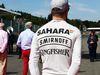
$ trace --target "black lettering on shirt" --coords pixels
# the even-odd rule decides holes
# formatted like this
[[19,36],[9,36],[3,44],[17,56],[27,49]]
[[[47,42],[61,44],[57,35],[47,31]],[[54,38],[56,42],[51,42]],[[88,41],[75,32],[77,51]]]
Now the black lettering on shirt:
[[47,45],[53,45],[64,46],[70,48],[71,48],[72,44],[72,40],[66,37],[60,36],[47,36],[43,37],[38,40],[39,46],[39,48]]
[[40,49],[41,56],[48,55],[53,55],[51,54],[58,55],[64,55],[70,57],[69,54],[69,50],[67,49],[46,49],[44,50]]
[[60,28],[59,29],[55,28],[54,29],[50,28],[45,28],[47,29],[42,29],[37,32],[37,36],[44,34],[49,34],[47,33],[54,34],[68,34],[69,36],[69,30],[68,29]]

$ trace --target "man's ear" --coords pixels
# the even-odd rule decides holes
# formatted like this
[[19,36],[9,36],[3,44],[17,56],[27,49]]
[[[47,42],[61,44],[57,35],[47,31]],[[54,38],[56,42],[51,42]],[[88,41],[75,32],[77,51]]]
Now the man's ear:
[[31,26],[30,29],[33,30],[33,26]]
[[5,27],[4,25],[2,29],[3,29],[4,31]]
[[65,13],[67,17],[68,14],[68,10],[67,9]]

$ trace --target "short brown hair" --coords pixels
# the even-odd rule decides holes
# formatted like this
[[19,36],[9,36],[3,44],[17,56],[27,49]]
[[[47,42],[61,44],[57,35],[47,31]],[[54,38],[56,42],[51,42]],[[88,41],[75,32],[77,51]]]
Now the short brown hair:
[[52,11],[56,11],[51,13],[53,14],[51,15],[56,16],[63,16],[66,11],[62,12],[56,12],[57,11],[62,10],[58,8],[53,8]]

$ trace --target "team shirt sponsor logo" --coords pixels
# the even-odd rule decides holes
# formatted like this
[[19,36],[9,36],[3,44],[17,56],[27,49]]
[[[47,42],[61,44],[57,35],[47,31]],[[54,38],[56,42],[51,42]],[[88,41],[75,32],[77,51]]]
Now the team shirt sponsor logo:
[[67,49],[40,49],[41,56],[54,54],[55,56],[55,54],[58,55],[59,54],[60,55],[64,55],[69,57],[69,50]]
[[73,30],[69,30],[69,33],[73,33],[74,31]]
[[58,28],[51,29],[53,28],[47,28],[45,29],[39,30],[37,36],[44,34],[50,33],[51,34],[66,34],[71,35],[69,34],[75,32],[72,30],[62,28],[56,29]]
[[43,37],[39,39],[38,38],[39,47],[50,45],[59,45],[64,46],[70,48],[71,48],[72,43],[71,39],[67,38],[68,37],[58,36],[46,36],[44,37]]
[[75,31],[67,29],[62,28],[56,29],[58,28],[51,29],[53,28],[46,28],[41,30],[40,29],[37,33],[37,36],[44,34],[54,34],[56,35],[49,36],[45,36],[38,39],[39,46],[40,52],[42,56],[47,55],[55,54],[64,55],[66,56],[66,54],[69,58],[69,50],[67,49],[43,49],[40,47],[48,46],[46,45],[50,45],[53,46],[51,45],[60,46],[64,46],[64,48],[71,48],[72,46],[72,40],[70,38],[63,36],[59,36],[55,34],[62,34],[69,35]]
[[54,34],[66,34],[70,35],[69,30],[68,29],[60,28],[59,29],[55,28],[54,29],[50,28],[46,28],[46,29],[39,30],[37,36],[44,34],[49,34],[47,33]]

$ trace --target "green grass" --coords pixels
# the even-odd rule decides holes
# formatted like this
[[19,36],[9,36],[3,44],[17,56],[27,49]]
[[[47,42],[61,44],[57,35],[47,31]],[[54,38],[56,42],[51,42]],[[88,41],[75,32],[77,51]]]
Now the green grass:
[[100,34],[98,36],[100,39]]

